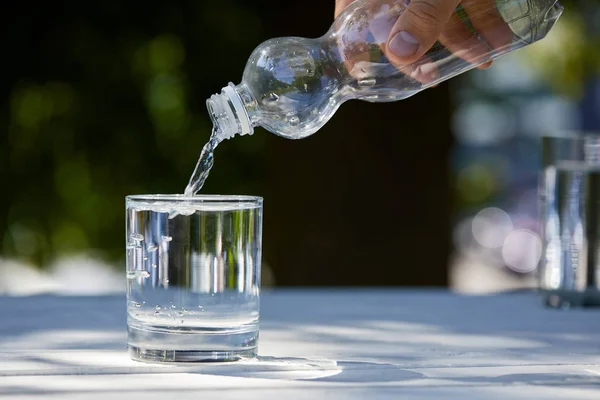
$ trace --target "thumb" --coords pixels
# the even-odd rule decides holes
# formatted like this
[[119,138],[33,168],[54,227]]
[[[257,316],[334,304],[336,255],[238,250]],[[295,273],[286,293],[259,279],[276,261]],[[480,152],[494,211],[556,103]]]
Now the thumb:
[[390,32],[390,37],[388,41],[388,55],[394,63],[405,64],[416,61],[430,49],[443,31],[461,0],[412,0],[402,14]]

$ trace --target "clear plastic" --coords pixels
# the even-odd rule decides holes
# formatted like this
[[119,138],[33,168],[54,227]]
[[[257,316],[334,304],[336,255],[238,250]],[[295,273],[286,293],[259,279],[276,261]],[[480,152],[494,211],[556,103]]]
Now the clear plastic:
[[261,126],[277,135],[292,139],[305,138],[322,128],[345,101],[356,99],[372,102],[389,102],[404,99],[432,86],[503,55],[544,38],[562,13],[562,6],[555,0],[464,0],[456,10],[438,42],[420,59],[408,65],[394,65],[386,56],[390,31],[410,0],[357,0],[345,9],[338,17],[327,34],[317,39],[291,37],[271,39],[261,44],[250,56],[240,85],[230,84],[207,101],[208,109],[220,136],[219,141],[241,134],[252,134],[254,127]]

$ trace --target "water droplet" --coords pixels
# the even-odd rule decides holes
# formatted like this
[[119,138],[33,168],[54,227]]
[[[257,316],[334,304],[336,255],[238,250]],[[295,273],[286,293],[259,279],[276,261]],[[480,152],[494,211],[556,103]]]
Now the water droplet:
[[377,81],[375,78],[370,78],[366,79],[363,79],[358,81],[358,85],[362,87],[371,87],[375,85],[376,85]]
[[296,116],[291,116],[288,121],[290,125],[295,126],[296,126],[300,123],[300,119]]
[[170,242],[174,239],[172,237],[168,236],[162,236],[162,240],[165,242]]
[[273,102],[277,102],[280,98],[280,96],[275,93],[270,93],[269,96],[269,101]]
[[147,252],[150,253],[154,252],[158,250],[158,246],[154,245],[151,246],[147,248]]
[[144,236],[138,233],[132,233],[130,238],[136,242],[140,242],[144,241]]

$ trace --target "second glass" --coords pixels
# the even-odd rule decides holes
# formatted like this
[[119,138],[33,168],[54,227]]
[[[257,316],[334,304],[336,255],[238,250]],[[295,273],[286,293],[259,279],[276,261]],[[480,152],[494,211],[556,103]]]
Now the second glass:
[[259,330],[259,305],[262,223],[262,199],[255,197],[231,196],[200,196],[154,195],[150,196],[131,196],[127,198],[127,225],[126,229],[127,271],[128,344],[131,357],[136,360],[161,362],[232,361],[256,356]]
[[595,306],[600,306],[600,135],[573,134],[560,137],[543,137],[542,142],[541,211],[543,254],[540,271],[540,289],[546,304],[551,307],[561,308]]

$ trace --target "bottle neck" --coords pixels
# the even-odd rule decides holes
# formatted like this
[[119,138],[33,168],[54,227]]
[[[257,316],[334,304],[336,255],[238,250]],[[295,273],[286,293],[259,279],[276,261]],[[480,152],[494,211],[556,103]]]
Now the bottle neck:
[[257,121],[253,121],[256,108],[252,106],[255,102],[245,86],[243,84],[236,86],[230,82],[229,85],[223,88],[220,94],[216,94],[207,100],[207,107],[213,124],[218,136],[219,142],[233,137],[237,135],[252,135]]

